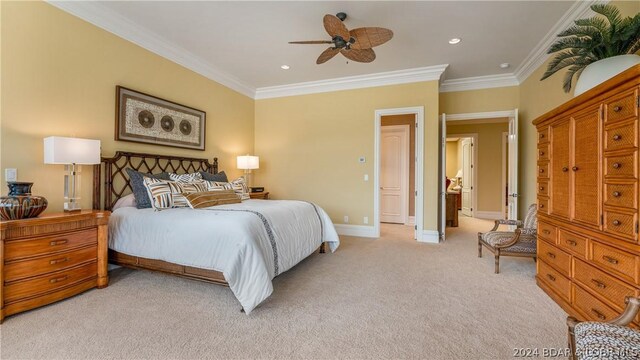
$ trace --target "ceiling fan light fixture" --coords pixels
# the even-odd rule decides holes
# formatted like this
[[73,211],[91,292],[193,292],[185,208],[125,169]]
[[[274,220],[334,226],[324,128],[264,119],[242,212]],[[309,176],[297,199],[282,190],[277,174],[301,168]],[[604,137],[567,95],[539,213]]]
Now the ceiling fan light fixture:
[[461,42],[461,38],[453,38],[448,41],[448,43],[453,45],[457,44]]
[[290,68],[290,66],[288,65],[281,65],[280,68],[284,70],[289,70]]

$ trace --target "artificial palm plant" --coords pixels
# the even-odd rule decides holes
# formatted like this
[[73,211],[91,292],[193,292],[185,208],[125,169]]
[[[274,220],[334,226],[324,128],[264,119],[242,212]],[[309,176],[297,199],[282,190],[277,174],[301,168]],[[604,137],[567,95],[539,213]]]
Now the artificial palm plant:
[[619,55],[634,54],[640,50],[640,13],[632,17],[622,18],[619,11],[615,6],[608,4],[593,4],[590,9],[604,17],[596,16],[585,19],[574,20],[575,25],[557,35],[559,39],[552,45],[548,52],[549,54],[557,53],[548,65],[547,69],[541,80],[545,79],[562,69],[568,67],[563,83],[563,90],[568,93],[571,89],[573,76],[579,77],[586,66],[599,60]]

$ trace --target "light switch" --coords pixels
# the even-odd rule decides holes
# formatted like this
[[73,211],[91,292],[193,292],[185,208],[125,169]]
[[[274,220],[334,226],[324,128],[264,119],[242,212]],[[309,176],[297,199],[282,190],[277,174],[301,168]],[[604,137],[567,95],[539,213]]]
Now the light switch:
[[5,169],[5,181],[17,181],[17,169],[15,168],[9,168]]
[[368,174],[364,174],[364,181],[368,181],[369,179],[369,178]]
[[359,162],[360,163],[365,163],[366,161],[366,159],[363,155],[361,158],[360,156],[358,160]]

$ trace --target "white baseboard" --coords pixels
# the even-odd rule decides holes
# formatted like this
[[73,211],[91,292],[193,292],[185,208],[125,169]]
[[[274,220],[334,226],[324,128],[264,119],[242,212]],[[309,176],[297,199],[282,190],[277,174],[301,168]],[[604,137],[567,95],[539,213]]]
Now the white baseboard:
[[418,232],[419,237],[416,241],[427,243],[436,243],[436,244],[440,242],[440,235],[438,231],[434,230],[423,230],[421,234],[419,233]]
[[333,224],[339,236],[340,235],[348,236],[367,237],[376,237],[374,227],[372,226],[357,225],[343,224]]
[[415,225],[415,216],[410,216],[408,218],[408,222],[404,225]]
[[475,211],[474,216],[475,218],[484,219],[492,219],[490,220],[504,219],[504,215],[502,212],[498,211]]

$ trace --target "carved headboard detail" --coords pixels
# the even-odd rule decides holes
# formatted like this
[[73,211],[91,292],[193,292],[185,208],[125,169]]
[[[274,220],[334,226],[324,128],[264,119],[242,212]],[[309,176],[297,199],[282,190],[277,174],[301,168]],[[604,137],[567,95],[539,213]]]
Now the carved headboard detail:
[[125,152],[117,151],[113,157],[101,157],[101,164],[94,165],[93,182],[93,209],[100,210],[111,210],[119,198],[132,193],[130,181],[125,169],[129,168],[146,173],[170,172],[179,174],[203,171],[214,174],[218,174],[218,159],[214,158],[211,164],[208,159],[140,153]]

